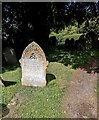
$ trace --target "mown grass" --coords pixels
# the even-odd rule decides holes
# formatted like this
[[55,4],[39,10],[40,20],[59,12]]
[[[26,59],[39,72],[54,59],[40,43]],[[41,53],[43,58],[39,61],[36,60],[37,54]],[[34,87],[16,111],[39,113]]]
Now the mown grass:
[[[47,80],[48,82],[46,87],[42,88],[38,88],[21,86],[21,81],[20,83],[21,75],[21,69],[18,67],[16,70],[4,72],[2,75],[2,78],[5,80],[15,81],[18,82],[14,85],[11,85],[6,87],[2,87],[2,95],[3,93],[2,100],[2,104],[6,104],[7,105],[8,103],[17,92],[19,94],[18,100],[22,102],[17,103],[16,108],[17,117],[20,118],[59,118],[64,117],[64,112],[62,111],[61,104],[61,100],[64,93],[64,91],[67,85],[70,80],[70,78],[72,75],[74,70],[69,66],[67,67],[60,63],[54,62],[50,62],[47,68]],[[24,100],[22,100],[22,96],[24,96]],[[50,77],[53,76],[55,77]]]
[[55,79],[54,79],[48,83],[46,87],[42,88],[28,88],[21,91],[21,94],[25,94],[27,99],[25,103],[25,105],[21,105],[20,109],[18,108],[17,107],[18,112],[18,116],[22,117],[23,118],[28,118],[26,117],[35,118],[60,118],[64,117],[64,112],[62,111],[61,104],[61,99],[64,93],[64,89],[66,88],[68,80],[70,80],[70,76],[73,74],[73,70],[69,67],[67,67],[60,63],[55,62],[51,62],[48,67],[47,69],[47,73],[53,74],[55,77]]
[[[7,68],[6,71],[8,72],[5,72],[2,74],[0,76],[2,76],[3,80],[7,82],[8,82],[8,86],[6,87],[0,87],[1,92],[2,90],[0,97],[1,95],[2,99],[0,99],[0,103],[5,104],[7,104],[11,99],[16,92],[20,85],[21,71],[21,70],[19,67],[15,70],[9,70],[9,72]],[[9,84],[11,81],[12,83],[15,82],[15,85],[11,85]]]

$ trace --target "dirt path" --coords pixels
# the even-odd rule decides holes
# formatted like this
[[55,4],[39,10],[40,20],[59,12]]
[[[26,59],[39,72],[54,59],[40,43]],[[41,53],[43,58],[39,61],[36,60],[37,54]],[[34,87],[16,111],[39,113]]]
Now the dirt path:
[[66,118],[97,118],[97,92],[96,88],[97,82],[97,73],[92,72],[90,73],[86,73],[88,72],[82,69],[77,69],[71,79],[71,82],[65,93],[65,94],[62,99],[62,105],[65,115],[66,113]]

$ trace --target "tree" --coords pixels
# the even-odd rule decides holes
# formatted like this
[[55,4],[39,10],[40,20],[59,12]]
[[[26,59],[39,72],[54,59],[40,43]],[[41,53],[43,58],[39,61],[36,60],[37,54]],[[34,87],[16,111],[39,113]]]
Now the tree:
[[76,20],[78,23],[78,29],[82,23],[88,18],[90,19],[91,17],[98,16],[99,10],[98,5],[99,7],[99,2],[95,3],[88,2],[55,2],[57,3],[53,2],[43,2],[39,3],[34,2],[30,3],[20,2],[10,3],[7,2],[2,4],[2,19],[3,17],[2,24],[2,29],[3,37],[2,35],[3,41],[3,48],[6,46],[12,46],[15,50],[18,56],[19,59],[22,53],[22,52],[27,45],[34,40],[35,41],[45,50],[45,53],[49,43],[48,39],[50,31],[53,30],[57,32],[58,34],[59,30],[64,29],[64,27],[69,25],[70,24],[74,24],[72,23]]
[[51,9],[50,8],[50,3],[3,3],[3,18],[2,24],[3,22],[3,49],[6,46],[10,46],[14,47],[14,48],[19,56],[19,57],[22,56],[18,53],[22,53],[23,50],[31,41],[35,40],[39,45],[45,49],[47,48],[48,38],[50,31],[50,24],[51,26],[50,17],[51,16],[50,13]]

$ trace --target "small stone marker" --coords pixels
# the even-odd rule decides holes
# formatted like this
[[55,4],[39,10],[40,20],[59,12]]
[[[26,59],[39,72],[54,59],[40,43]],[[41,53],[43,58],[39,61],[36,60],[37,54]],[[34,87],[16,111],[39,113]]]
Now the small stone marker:
[[16,55],[14,49],[10,47],[6,47],[3,52],[4,57],[6,61],[6,63],[11,64],[17,64],[18,63]]
[[2,84],[2,79],[0,75],[0,87],[4,86],[3,82]]
[[29,86],[37,86],[41,87],[46,86],[46,71],[47,63],[45,55],[42,49],[38,44],[33,41],[33,42],[28,45],[23,52],[21,59],[18,61],[21,63],[22,71],[22,77],[21,79],[22,85]]

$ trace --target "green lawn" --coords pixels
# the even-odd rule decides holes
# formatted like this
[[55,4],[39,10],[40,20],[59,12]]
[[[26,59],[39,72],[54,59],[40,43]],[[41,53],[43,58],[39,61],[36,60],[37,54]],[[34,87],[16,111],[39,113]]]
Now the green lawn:
[[[11,85],[6,87],[2,87],[2,94],[3,92],[2,103],[4,104],[8,104],[8,103],[15,94],[18,93],[19,95],[18,100],[22,100],[22,102],[17,103],[16,107],[17,115],[20,118],[59,118],[64,117],[64,114],[61,107],[61,100],[64,93],[65,87],[66,89],[67,84],[70,80],[71,75],[72,75],[74,70],[69,66],[67,67],[61,63],[55,62],[50,62],[47,68],[47,75],[46,73],[48,84],[47,82],[47,86],[43,88],[37,88],[21,86],[21,81],[20,83],[21,75],[21,69],[18,67],[17,69],[5,72],[2,75],[3,79],[5,80],[17,82],[15,85]],[[21,99],[24,97],[24,100]]]
[[16,92],[20,85],[21,71],[21,70],[19,67],[15,70],[9,70],[9,72],[6,68],[7,72],[5,72],[2,74],[1,75],[4,81],[16,82],[15,83],[15,85],[10,85],[6,87],[2,87],[2,89],[0,86],[0,90],[2,91],[0,96],[2,96],[2,99],[0,99],[0,104],[2,101],[3,104],[7,104],[11,99]]
[[47,74],[53,75],[56,77],[50,81],[49,82],[46,87],[42,88],[37,88],[23,87],[25,88],[21,91],[21,95],[23,94],[27,95],[25,97],[26,99],[25,104],[21,105],[20,109],[18,108],[17,108],[19,116],[23,118],[28,118],[26,117],[35,118],[59,118],[64,117],[64,114],[61,107],[61,99],[63,95],[64,91],[64,88],[66,88],[67,82],[68,81],[70,76],[72,75],[73,71],[73,70],[67,67],[60,63],[52,62],[51,62],[48,67],[47,70]]

